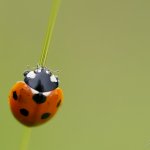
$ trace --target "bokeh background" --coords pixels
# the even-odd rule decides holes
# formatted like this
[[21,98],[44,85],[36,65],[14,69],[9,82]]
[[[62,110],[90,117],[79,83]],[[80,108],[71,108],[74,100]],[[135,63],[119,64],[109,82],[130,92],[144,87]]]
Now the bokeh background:
[[[61,70],[58,74],[61,81],[61,87],[64,91],[64,104],[54,118],[46,124],[32,129],[28,150],[150,150],[150,1],[145,0],[63,0],[61,6],[55,27],[52,41],[48,56],[47,66],[53,70]],[[28,67],[32,69],[37,65],[46,33],[51,3],[51,0],[45,0],[41,1],[35,0],[28,0],[24,1],[16,0],[0,0],[0,91],[0,150],[20,150],[20,144],[22,140],[24,132],[24,126],[17,122],[12,115],[9,109],[8,102],[8,94],[11,87],[19,80],[23,80],[23,73]]]

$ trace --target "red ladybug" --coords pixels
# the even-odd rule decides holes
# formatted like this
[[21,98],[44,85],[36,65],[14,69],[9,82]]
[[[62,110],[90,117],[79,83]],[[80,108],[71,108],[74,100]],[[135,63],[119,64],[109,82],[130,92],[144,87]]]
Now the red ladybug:
[[24,81],[20,81],[15,84],[12,88],[9,95],[9,102],[11,110],[16,119],[20,121],[23,124],[27,126],[34,126],[42,124],[46,122],[51,118],[54,116],[62,102],[63,97],[63,93],[61,89],[58,87],[59,81],[58,83],[58,78],[51,73],[47,68],[42,67],[38,67],[36,70],[32,71],[26,71],[24,74]]

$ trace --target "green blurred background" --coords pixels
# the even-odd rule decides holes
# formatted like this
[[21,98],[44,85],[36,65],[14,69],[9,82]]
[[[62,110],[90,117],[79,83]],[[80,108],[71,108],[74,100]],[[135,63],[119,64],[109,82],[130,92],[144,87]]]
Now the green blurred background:
[[[49,52],[47,63],[47,67],[56,70],[61,70],[58,74],[61,81],[61,87],[64,91],[64,104],[54,118],[46,124],[32,129],[31,137],[28,150],[150,150],[150,51],[150,1],[146,0],[62,0],[61,6],[55,27],[51,46]],[[45,0],[41,1],[35,0],[28,0],[24,1],[16,0],[0,0],[0,66],[1,70],[0,77],[0,97],[1,101],[0,106],[0,150],[19,150],[20,145],[24,131],[24,127],[14,119],[9,109],[8,102],[8,94],[10,89],[16,81],[23,79],[22,71],[26,70],[28,65],[31,69],[37,65],[39,59],[47,28],[48,20],[50,10],[51,0]]]

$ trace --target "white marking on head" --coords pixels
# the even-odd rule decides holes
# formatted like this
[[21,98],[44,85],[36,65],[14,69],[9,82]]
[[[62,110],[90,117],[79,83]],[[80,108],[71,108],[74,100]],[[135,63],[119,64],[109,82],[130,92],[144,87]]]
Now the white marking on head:
[[32,88],[30,88],[33,94],[37,94],[40,93],[36,90]]
[[50,73],[47,69],[46,72],[47,74],[51,74]]
[[35,78],[36,74],[35,75],[34,71],[30,71],[27,75],[28,78],[33,78],[31,79]]
[[47,92],[43,92],[42,94],[45,96],[46,96],[50,95],[51,91]]
[[57,82],[57,80],[55,76],[53,75],[51,75],[50,78],[51,82]]
[[37,72],[40,73],[41,71],[41,69],[37,69]]

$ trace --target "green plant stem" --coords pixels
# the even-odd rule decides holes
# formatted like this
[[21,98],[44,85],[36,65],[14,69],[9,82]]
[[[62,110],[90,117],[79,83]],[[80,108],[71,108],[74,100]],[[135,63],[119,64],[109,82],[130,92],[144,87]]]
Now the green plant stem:
[[56,19],[58,12],[61,0],[53,0],[52,3],[52,5],[50,15],[48,26],[48,31],[47,29],[46,37],[42,51],[42,53],[39,61],[39,65],[43,67],[45,66],[47,56],[48,52],[48,51],[52,37],[52,32],[53,34],[54,27],[56,20]]
[[[39,65],[43,67],[44,67],[46,60],[48,52],[48,51],[52,37],[52,34],[56,20],[57,14],[58,14],[58,10],[60,5],[61,0],[52,0],[52,3],[50,15],[48,26],[48,30],[47,30],[45,42],[43,47],[41,57],[39,61]],[[27,150],[28,148],[31,135],[31,128],[25,127],[24,130],[24,132],[21,144],[20,150]]]
[[23,134],[24,132],[23,136],[20,147],[20,150],[27,150],[29,145],[29,143],[31,136],[31,128],[27,127],[24,127],[24,130]]
[[[45,40],[44,45],[42,51],[41,57],[39,61],[39,65],[43,67],[44,67],[46,60],[46,56],[47,58],[48,51],[52,37],[52,34],[56,20],[56,19],[58,12],[61,0],[52,0],[51,10],[50,15],[48,26],[48,30],[47,31]],[[20,147],[20,150],[27,150],[28,148],[31,135],[31,128],[25,127],[24,130],[24,132],[22,140]]]

